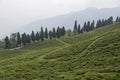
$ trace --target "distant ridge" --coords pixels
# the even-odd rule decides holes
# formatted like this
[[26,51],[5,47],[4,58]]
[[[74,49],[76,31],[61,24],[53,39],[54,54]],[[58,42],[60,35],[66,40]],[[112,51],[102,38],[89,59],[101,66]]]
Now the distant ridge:
[[109,17],[112,16],[115,18],[118,16],[120,16],[120,7],[112,8],[107,8],[99,9],[92,7],[94,8],[87,8],[87,9],[75,12],[72,12],[68,14],[64,15],[62,15],[46,19],[41,20],[37,20],[32,22],[28,24],[23,26],[19,29],[16,31],[22,32],[26,32],[30,33],[33,29],[35,31],[39,31],[39,30],[41,26],[46,27],[49,29],[54,28],[52,27],[65,26],[66,28],[70,28],[73,27],[75,19],[76,21],[77,19],[78,23],[80,23],[82,26],[84,22],[90,20],[90,21],[95,20],[96,22],[96,20],[104,18],[104,19]]

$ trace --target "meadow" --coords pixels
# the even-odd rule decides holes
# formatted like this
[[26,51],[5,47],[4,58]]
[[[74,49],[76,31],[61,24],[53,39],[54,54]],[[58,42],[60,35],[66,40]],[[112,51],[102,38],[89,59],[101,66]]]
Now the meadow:
[[89,32],[85,32],[81,34],[74,36],[67,36],[56,39],[41,41],[33,43],[30,44],[25,46],[20,49],[16,50],[6,50],[0,51],[0,80],[119,80],[120,78],[120,23],[117,23],[99,28]]

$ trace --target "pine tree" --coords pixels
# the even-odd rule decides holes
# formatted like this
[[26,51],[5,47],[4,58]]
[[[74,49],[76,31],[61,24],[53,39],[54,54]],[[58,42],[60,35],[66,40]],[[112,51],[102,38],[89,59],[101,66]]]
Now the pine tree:
[[63,37],[62,28],[59,28],[59,32],[61,38],[62,35]]
[[104,24],[104,26],[108,25],[108,21],[109,20],[105,19]]
[[102,22],[99,18],[99,27],[101,27],[102,26]]
[[5,41],[5,49],[10,49],[11,47],[10,41],[8,37],[9,36],[6,36]]
[[78,34],[82,33],[81,32],[81,27],[79,23],[78,28]]
[[90,31],[94,29],[94,24],[95,26],[94,21],[93,19],[93,22],[92,22],[90,27]]
[[84,31],[86,31],[87,25],[85,21],[82,29]]
[[120,22],[120,18],[119,16],[118,22]]
[[64,36],[66,32],[64,25],[62,28],[62,36]]
[[113,17],[112,16],[108,18],[108,24],[112,24],[113,22]]
[[90,30],[90,21],[88,21],[87,24],[86,31],[89,32]]
[[100,19],[97,21],[96,28],[98,28],[102,26],[102,21]]
[[36,40],[39,41],[40,39],[40,37],[38,36],[40,36],[38,32],[36,34]]
[[56,36],[56,31],[54,27],[53,30],[52,35],[54,39]]
[[96,27],[97,28],[99,27],[98,24],[99,26],[98,22],[97,20]]
[[22,36],[22,41],[23,45],[26,45],[27,41],[26,33],[23,33]]
[[116,22],[120,22],[120,16],[119,18],[117,15]]
[[77,20],[75,20],[74,28],[73,31],[75,35],[77,32]]
[[28,44],[31,43],[31,38],[29,34],[26,36],[26,39],[28,40],[26,40]]
[[43,27],[41,27],[41,31],[40,35],[42,42],[44,39],[44,34]]
[[34,31],[32,31],[31,35],[31,39],[34,43],[36,39],[36,37]]
[[52,31],[49,31],[49,37],[51,41],[52,38]]
[[105,26],[105,21],[106,20],[102,19],[102,26]]
[[119,22],[119,18],[118,15],[115,22]]
[[46,27],[45,29],[45,37],[47,40],[48,36],[48,31]]
[[21,46],[21,39],[19,31],[17,34],[17,46]]
[[57,27],[57,38],[60,38],[61,34],[60,33],[60,29],[61,28]]

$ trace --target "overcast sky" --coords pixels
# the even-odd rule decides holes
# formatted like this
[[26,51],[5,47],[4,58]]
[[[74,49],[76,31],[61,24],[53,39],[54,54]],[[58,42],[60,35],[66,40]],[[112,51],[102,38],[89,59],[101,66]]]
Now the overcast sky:
[[15,29],[21,26],[30,22],[38,19],[42,19],[52,17],[58,15],[66,14],[72,12],[80,10],[82,10],[89,7],[104,8],[118,7],[120,4],[120,0],[0,0],[0,38],[3,34],[7,34],[5,33],[10,32]]

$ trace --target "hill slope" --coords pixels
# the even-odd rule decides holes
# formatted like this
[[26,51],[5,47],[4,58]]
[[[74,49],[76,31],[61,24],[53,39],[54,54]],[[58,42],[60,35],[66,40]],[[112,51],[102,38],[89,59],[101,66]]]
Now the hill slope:
[[47,40],[43,42],[37,42],[28,46],[23,47],[22,49],[10,51],[0,51],[0,79],[3,80],[53,80],[119,80],[120,78],[120,28],[120,23],[115,23],[117,24],[114,24],[96,29],[90,32],[79,35],[72,37],[66,37],[58,39],[51,40]]

